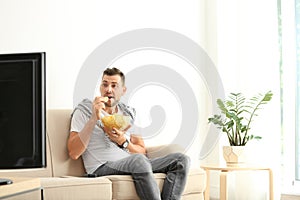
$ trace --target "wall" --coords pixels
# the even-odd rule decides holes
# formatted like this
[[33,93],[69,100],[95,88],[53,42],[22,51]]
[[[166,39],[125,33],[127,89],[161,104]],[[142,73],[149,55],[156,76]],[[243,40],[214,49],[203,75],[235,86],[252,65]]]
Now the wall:
[[12,1],[1,1],[1,52],[16,52],[47,51],[47,63],[48,95],[48,108],[65,108],[72,107],[72,98],[75,80],[82,65],[89,54],[97,47],[105,41],[116,35],[128,31],[141,28],[158,28],[169,29],[180,33],[199,43],[203,40],[202,35],[201,20],[203,20],[203,15],[200,11],[201,7],[201,1],[192,1],[188,2],[180,1],[153,1],[149,2],[132,0],[128,1],[60,1],[37,1],[31,0],[26,2],[14,0]]

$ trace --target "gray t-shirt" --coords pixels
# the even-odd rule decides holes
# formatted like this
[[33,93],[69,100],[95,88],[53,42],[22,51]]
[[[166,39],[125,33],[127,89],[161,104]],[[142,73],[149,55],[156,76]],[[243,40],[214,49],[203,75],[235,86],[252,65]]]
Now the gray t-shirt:
[[[85,151],[82,155],[83,160],[85,168],[87,173],[92,173],[100,166],[108,161],[115,161],[129,156],[131,154],[126,151],[118,147],[116,143],[112,142],[102,129],[97,124],[91,134],[90,141]],[[83,113],[79,108],[73,114],[70,131],[79,132],[82,130],[89,119],[89,117]],[[119,110],[119,114],[123,114],[120,108]],[[125,136],[129,139],[129,134]],[[130,132],[125,132],[128,133]]]

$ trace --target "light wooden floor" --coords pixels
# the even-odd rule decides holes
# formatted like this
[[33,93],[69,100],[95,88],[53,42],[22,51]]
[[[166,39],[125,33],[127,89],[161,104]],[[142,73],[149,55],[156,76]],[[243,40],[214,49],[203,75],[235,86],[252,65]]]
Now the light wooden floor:
[[[281,200],[300,200],[300,196],[296,195],[292,195],[282,194],[281,196]],[[217,200],[219,199],[210,198],[210,200]]]
[[281,200],[300,200],[300,196],[296,195],[298,196],[294,195],[291,195],[283,194],[281,196]]

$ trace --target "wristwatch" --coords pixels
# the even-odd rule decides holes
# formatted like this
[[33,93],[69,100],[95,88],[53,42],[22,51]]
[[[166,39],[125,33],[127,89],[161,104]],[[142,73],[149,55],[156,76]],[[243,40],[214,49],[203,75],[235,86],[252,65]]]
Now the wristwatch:
[[120,144],[120,148],[126,149],[128,147],[129,143],[129,142],[126,138],[126,140],[121,146]]

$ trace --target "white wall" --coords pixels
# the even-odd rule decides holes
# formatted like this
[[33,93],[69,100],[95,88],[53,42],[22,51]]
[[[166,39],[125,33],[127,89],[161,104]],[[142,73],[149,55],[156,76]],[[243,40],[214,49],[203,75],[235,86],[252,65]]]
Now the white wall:
[[0,20],[1,26],[1,45],[0,49],[1,53],[8,52],[46,51],[47,52],[48,108],[68,108],[72,107],[72,99],[74,83],[82,64],[90,53],[103,42],[118,34],[135,29],[144,28],[158,28],[169,29],[185,35],[200,44],[203,30],[200,23],[203,17],[200,11],[201,7],[201,1],[190,1],[186,2],[181,0],[173,1],[140,1],[136,0],[124,1],[117,0],[109,1],[37,1],[33,0],[25,1],[11,0],[13,1],[3,0],[0,2],[1,16]]

